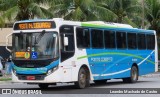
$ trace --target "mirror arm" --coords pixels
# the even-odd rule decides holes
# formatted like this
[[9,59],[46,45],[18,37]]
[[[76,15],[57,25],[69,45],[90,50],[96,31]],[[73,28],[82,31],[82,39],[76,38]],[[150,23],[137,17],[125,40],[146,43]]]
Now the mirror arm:
[[6,48],[11,54],[11,50],[8,48],[9,40],[9,36],[13,35],[12,34],[12,33],[6,36]]

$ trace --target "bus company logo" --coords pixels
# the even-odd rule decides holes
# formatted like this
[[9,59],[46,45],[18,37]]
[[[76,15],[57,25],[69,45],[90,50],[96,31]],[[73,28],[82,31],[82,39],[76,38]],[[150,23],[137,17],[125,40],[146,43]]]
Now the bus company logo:
[[23,90],[17,89],[2,89],[1,93],[2,91],[2,94],[42,94],[42,91],[40,90],[27,90],[21,89]]
[[2,94],[12,94],[11,89],[2,89]]
[[24,56],[27,60],[28,59],[30,58],[30,53],[28,52],[26,52]]
[[96,58],[91,58],[91,61],[94,62],[112,62],[113,61],[113,57],[98,57]]

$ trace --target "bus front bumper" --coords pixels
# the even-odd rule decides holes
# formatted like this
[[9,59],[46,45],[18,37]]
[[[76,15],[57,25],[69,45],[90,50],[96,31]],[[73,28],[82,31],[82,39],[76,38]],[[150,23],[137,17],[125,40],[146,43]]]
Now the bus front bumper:
[[[17,75],[15,75],[12,71],[12,82],[18,82],[22,83],[20,82],[25,83],[36,83],[34,84],[39,83],[55,83],[60,82],[60,78],[61,79],[59,75],[60,75],[59,69],[58,71],[56,71],[53,73],[47,76],[48,75],[44,76],[44,79],[40,80],[42,79],[38,80],[40,79],[36,80],[38,79],[34,80],[25,80],[27,79],[20,80]],[[33,75],[28,75],[31,76]]]

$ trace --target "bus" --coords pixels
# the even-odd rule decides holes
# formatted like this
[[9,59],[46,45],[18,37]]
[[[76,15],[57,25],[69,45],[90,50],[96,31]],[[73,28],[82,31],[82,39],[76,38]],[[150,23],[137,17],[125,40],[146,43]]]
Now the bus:
[[158,70],[158,60],[157,43],[156,32],[153,30],[147,30],[135,28],[127,24],[111,23],[110,22],[96,21],[81,22],[77,21],[70,21],[64,20],[60,18],[55,18],[51,19],[27,20],[15,22],[13,26],[13,33],[7,36],[7,41],[9,36],[12,36],[12,49],[8,49],[6,44],[6,49],[10,51],[12,55],[12,82],[21,82],[31,84],[37,84],[41,88],[46,88],[50,85],[58,83],[75,83],[76,88],[84,88],[89,86],[92,80],[95,84],[106,84],[107,80],[114,79],[121,79],[125,82],[129,83],[133,83],[137,81],[139,76],[155,72]]

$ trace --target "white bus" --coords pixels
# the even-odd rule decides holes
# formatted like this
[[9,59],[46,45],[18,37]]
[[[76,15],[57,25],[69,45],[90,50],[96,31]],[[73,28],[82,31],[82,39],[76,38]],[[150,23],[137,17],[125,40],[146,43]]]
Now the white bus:
[[13,27],[12,40],[12,51],[6,47],[12,54],[12,78],[13,82],[17,82],[32,83],[38,84],[40,88],[47,88],[49,85],[57,83],[75,83],[75,86],[79,88],[84,88],[90,85],[90,81],[93,81],[97,84],[103,84],[107,82],[107,80],[114,79],[123,79],[124,82],[128,82],[132,83],[137,81],[139,76],[158,71],[157,45],[156,32],[151,30],[138,29],[126,24],[110,23],[105,22],[101,21],[83,22],[73,21],[67,21],[59,18],[55,18],[50,20],[31,20],[19,21],[15,23]]

